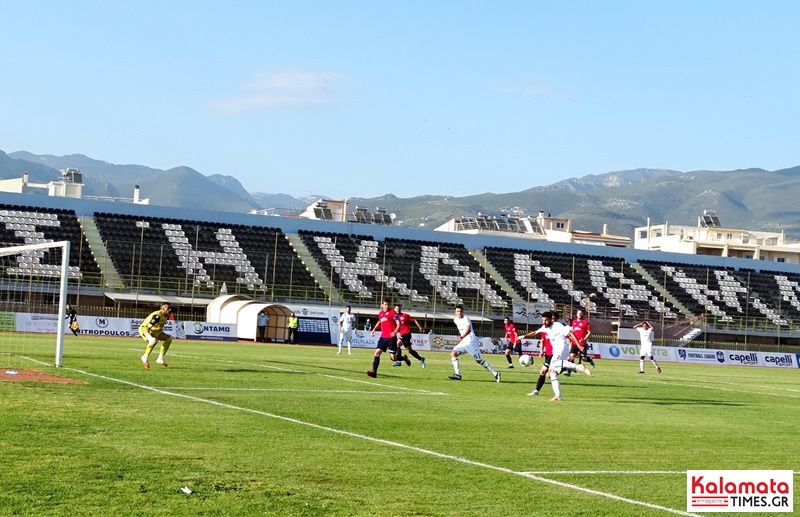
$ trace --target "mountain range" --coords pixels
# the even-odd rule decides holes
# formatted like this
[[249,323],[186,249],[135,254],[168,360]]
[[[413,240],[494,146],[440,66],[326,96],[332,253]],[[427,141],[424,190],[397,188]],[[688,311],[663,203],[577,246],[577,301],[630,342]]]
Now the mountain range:
[[[791,200],[800,198],[800,166],[772,171],[756,168],[727,171],[681,171],[645,168],[572,178],[552,184],[501,194],[487,193],[461,197],[425,195],[401,199],[391,194],[375,198],[350,198],[350,203],[370,207],[381,206],[396,214],[395,224],[431,229],[454,217],[519,212],[534,215],[540,211],[556,216],[571,218],[573,229],[599,232],[606,223],[610,233],[632,237],[634,228],[645,225],[648,218],[655,224],[668,223],[693,226],[705,209],[715,210],[725,227],[747,229],[753,231],[785,231],[791,238],[800,239],[800,210]],[[141,185],[141,196],[150,198],[151,204],[178,207],[205,207],[211,210],[241,212],[264,208],[302,209],[315,200],[327,196],[315,195],[299,199],[285,194],[249,193],[234,176],[216,174],[207,176],[191,168],[183,166],[165,170],[139,165],[117,165],[78,154],[64,156],[38,155],[23,151],[6,154],[0,150],[0,179],[17,178],[27,171],[31,181],[44,183],[60,178],[59,169],[70,168],[80,169],[83,174],[84,195],[132,197],[134,185]]]

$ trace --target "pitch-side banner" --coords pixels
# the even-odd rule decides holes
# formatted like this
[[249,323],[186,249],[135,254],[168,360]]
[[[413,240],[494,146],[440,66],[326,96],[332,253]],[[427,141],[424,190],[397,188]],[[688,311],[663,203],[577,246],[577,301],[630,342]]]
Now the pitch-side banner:
[[183,322],[182,327],[184,331],[185,339],[190,340],[217,341],[237,341],[237,330],[235,324],[227,324],[203,322]]
[[[461,341],[457,335],[447,335],[429,334],[430,344],[430,349],[434,351],[451,351]],[[482,337],[478,338],[481,353],[499,353],[502,349],[502,342],[497,338]],[[523,345],[523,349],[529,348]]]
[[17,313],[15,317],[15,328],[17,332],[50,333],[54,334],[58,332],[58,326],[59,320],[58,315],[21,313]]
[[[144,320],[140,319],[94,316],[78,316],[79,334],[97,336],[119,336],[123,337],[138,336],[138,327]],[[47,333],[55,334],[58,330],[58,315],[17,313],[15,317],[16,332]],[[177,326],[175,321],[166,321],[163,331],[181,340],[183,336],[182,326],[176,333]],[[70,332],[65,326],[65,332]]]
[[[754,366],[788,368],[796,368],[800,367],[798,355],[789,353],[776,353],[711,349],[653,346],[653,356],[658,360],[681,363],[741,366]],[[600,358],[607,359],[639,360],[639,346],[631,344],[615,344],[595,343],[594,348],[600,352]]]
[[541,324],[542,320],[542,313],[553,310],[553,305],[548,303],[536,303],[514,302],[512,308],[513,311],[512,318],[513,323],[522,323],[530,325]]
[[[370,332],[360,330],[354,332],[352,343],[352,348],[365,348],[372,349],[376,348],[379,337],[379,331],[373,337]],[[412,346],[414,350],[431,350],[430,335],[426,334],[412,334]],[[333,344],[338,344],[338,340],[337,342]]]

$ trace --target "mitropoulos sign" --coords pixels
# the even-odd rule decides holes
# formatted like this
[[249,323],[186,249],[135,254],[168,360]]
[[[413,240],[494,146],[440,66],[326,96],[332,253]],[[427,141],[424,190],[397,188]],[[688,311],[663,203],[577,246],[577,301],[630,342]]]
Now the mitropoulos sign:
[[793,470],[711,470],[709,471],[687,471],[687,512],[793,512]]

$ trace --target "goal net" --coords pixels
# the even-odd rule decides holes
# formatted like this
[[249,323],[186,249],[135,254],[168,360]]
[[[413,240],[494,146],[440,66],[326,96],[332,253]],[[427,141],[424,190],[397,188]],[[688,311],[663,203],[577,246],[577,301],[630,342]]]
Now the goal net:
[[67,329],[66,320],[67,316],[66,309],[68,278],[79,273],[76,268],[69,268],[70,241],[21,245],[0,244],[0,354],[0,366],[7,368],[24,367],[32,365],[25,357],[40,357],[43,361],[50,357],[55,339],[55,366],[62,367],[64,334]]

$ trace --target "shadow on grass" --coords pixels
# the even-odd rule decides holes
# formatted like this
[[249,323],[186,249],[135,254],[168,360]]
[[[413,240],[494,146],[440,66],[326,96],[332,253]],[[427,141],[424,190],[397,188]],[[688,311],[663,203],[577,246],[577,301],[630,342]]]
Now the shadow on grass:
[[[266,371],[262,369],[253,369],[237,368],[232,369],[225,369],[220,371],[230,373],[257,373],[262,374]],[[268,373],[291,373],[289,372],[273,372]]]
[[614,402],[634,404],[649,404],[662,406],[681,405],[694,405],[701,406],[703,405],[717,407],[742,407],[749,406],[749,404],[716,400],[686,399],[619,399]]

